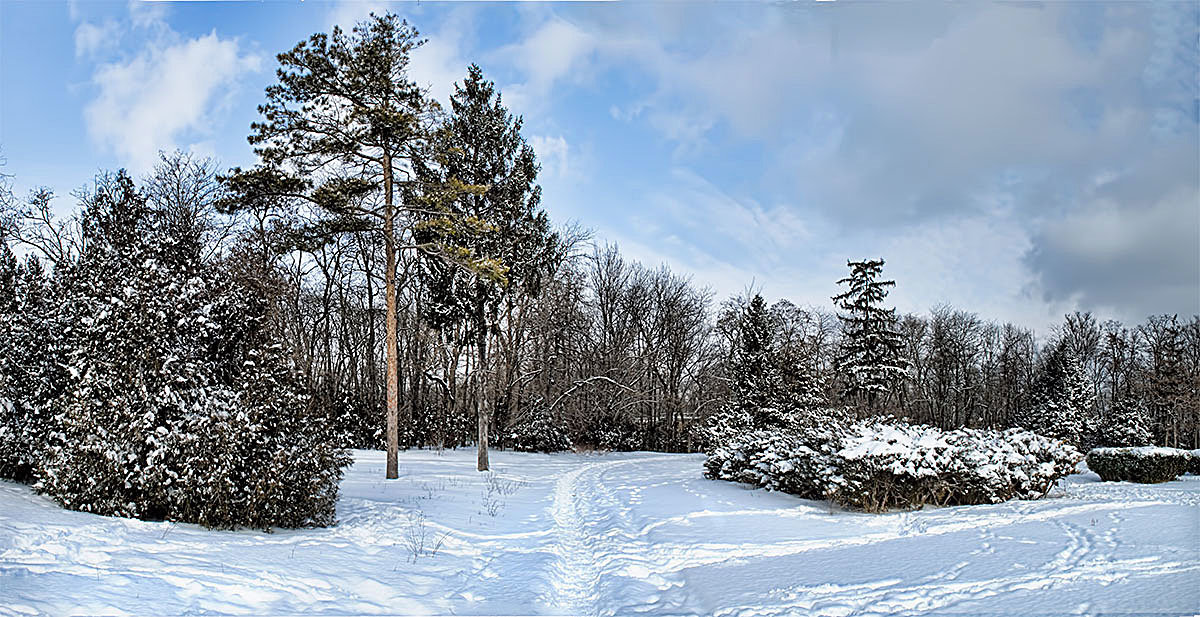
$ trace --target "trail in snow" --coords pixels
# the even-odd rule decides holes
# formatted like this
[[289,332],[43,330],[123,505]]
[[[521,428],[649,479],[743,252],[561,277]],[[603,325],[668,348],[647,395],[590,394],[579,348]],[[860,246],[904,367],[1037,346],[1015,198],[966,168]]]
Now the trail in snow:
[[583,511],[586,506],[581,491],[580,477],[601,464],[589,463],[563,474],[555,484],[552,512],[555,524],[552,551],[555,559],[550,569],[550,595],[546,598],[548,606],[569,614],[590,615],[596,612],[594,602],[600,573],[592,547],[585,537],[586,520]]
[[[183,525],[116,519],[65,511],[21,485],[0,482],[0,615],[264,613],[346,614],[507,614],[780,616],[784,615],[1065,614],[1138,613],[1174,615],[1200,613],[1200,477],[1151,486],[1098,482],[1093,473],[1070,477],[1045,500],[878,515],[843,512],[826,504],[702,479],[700,456],[639,453],[599,455],[493,453],[496,480],[475,473],[473,452],[402,452],[400,480],[384,481],[382,452],[359,452],[343,483],[338,526],[331,529],[221,532]],[[429,541],[440,540],[436,554],[413,557],[407,541],[422,530]],[[508,482],[509,490],[497,492],[495,482]]]

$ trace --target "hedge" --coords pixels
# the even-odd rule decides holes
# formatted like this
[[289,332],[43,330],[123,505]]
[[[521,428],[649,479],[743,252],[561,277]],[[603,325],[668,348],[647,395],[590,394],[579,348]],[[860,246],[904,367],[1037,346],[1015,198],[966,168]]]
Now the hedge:
[[1087,467],[1106,481],[1125,481],[1139,483],[1159,483],[1173,480],[1187,472],[1194,459],[1188,451],[1171,448],[1145,446],[1143,447],[1109,448],[1097,448],[1090,451],[1087,456]]

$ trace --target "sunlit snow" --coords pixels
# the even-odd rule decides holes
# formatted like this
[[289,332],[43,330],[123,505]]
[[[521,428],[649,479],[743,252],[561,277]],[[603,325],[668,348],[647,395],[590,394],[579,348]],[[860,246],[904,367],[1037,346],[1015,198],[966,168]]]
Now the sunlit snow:
[[1156,486],[1100,482],[1091,472],[1072,476],[1042,500],[875,515],[844,512],[829,505],[702,478],[702,456],[646,453],[540,455],[493,452],[494,475],[477,474],[473,450],[401,452],[401,479],[383,480],[383,453],[359,450],[342,486],[338,526],[330,529],[220,532],[188,525],[109,518],[66,511],[22,485],[0,481],[0,614],[194,614],[199,613],[709,615],[813,615],[1193,613],[1200,609],[1200,479],[1194,475]]

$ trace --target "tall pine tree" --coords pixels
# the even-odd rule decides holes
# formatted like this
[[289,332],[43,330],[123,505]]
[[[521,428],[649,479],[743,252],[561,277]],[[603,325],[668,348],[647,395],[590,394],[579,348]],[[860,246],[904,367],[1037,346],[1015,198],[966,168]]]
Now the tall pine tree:
[[435,248],[424,253],[429,293],[429,311],[436,322],[451,319],[466,323],[468,336],[476,354],[474,377],[478,435],[478,470],[487,470],[492,398],[485,389],[490,380],[489,340],[496,334],[501,321],[500,308],[509,293],[537,295],[549,270],[548,260],[557,241],[540,206],[541,190],[535,181],[539,170],[534,151],[521,134],[523,119],[509,114],[492,82],[485,80],[479,67],[471,64],[467,76],[451,96],[451,114],[439,132],[437,165],[418,164],[417,171],[424,187],[442,187],[460,184],[483,190],[465,190],[451,200],[431,199],[432,213],[418,229],[418,242]]
[[404,198],[414,194],[412,171],[414,160],[423,155],[439,109],[408,76],[410,53],[424,43],[415,28],[391,13],[358,23],[349,34],[335,26],[330,34],[318,33],[278,56],[277,82],[266,89],[267,103],[258,107],[264,121],[253,123],[250,139],[262,161],[259,167],[248,171],[235,169],[227,181],[234,194],[234,207],[281,207],[293,200],[314,207],[322,219],[305,233],[310,242],[340,232],[369,232],[382,241],[384,250],[386,391],[386,478],[398,478],[399,368],[397,337],[397,263],[405,217],[416,206]]

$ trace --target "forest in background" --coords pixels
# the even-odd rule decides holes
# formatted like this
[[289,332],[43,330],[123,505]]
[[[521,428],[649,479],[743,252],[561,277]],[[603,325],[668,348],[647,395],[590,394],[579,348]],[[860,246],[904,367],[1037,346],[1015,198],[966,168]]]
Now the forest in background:
[[[945,429],[1027,427],[1085,448],[1106,442],[1105,423],[1134,427],[1132,442],[1200,448],[1200,316],[1157,315],[1131,326],[1077,311],[1041,337],[1021,325],[993,323],[968,310],[939,305],[926,314],[899,315],[887,307],[883,262],[852,262],[850,277],[829,285],[829,307],[798,306],[783,298],[770,304],[753,291],[723,300],[685,275],[625,259],[616,246],[596,240],[583,225],[552,225],[541,208],[536,155],[492,84],[472,65],[445,110],[406,77],[407,53],[423,42],[412,27],[390,14],[362,23],[351,33],[318,34],[280,56],[279,83],[270,87],[249,138],[260,160],[254,168],[225,170],[216,162],[181,153],[163,154],[156,171],[136,183],[123,172],[103,176],[76,196],[81,207],[68,217],[56,217],[48,189],[18,199],[6,184],[0,232],[1,399],[7,400],[9,441],[37,416],[71,418],[80,434],[95,428],[90,406],[106,399],[94,363],[138,355],[124,367],[107,366],[106,388],[139,385],[152,416],[139,431],[169,425],[163,401],[177,396],[177,377],[229,390],[215,399],[209,388],[189,402],[235,410],[250,401],[268,418],[292,417],[271,429],[278,442],[293,440],[327,462],[341,459],[327,448],[452,447],[476,444],[532,449],[586,448],[683,452],[703,449],[709,419],[734,405],[842,408],[857,417],[890,416]],[[44,438],[25,437],[28,460],[8,463],[7,477],[21,476],[48,451]],[[276,401],[257,400],[249,382],[283,391]],[[203,370],[171,363],[184,348]],[[119,313],[126,319],[108,331],[96,324]],[[58,443],[63,468],[70,466],[69,443]]]

